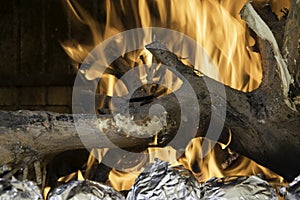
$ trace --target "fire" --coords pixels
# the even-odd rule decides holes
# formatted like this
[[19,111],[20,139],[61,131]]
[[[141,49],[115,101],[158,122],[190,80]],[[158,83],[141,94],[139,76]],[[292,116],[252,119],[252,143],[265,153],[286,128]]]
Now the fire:
[[84,180],[84,178],[81,171],[79,170],[76,172],[75,172],[63,177],[61,177],[56,181],[60,182],[64,182],[66,183],[70,181],[75,179],[78,180]]
[[[277,180],[277,182],[283,182],[283,178],[264,167],[259,165],[253,161],[245,157],[240,155],[233,157],[234,161],[233,166],[227,166],[225,162],[219,159],[224,152],[229,155],[233,153],[227,148],[222,151],[222,145],[216,145],[207,156],[203,157],[202,155],[204,150],[198,145],[202,143],[202,138],[196,138],[191,141],[187,148],[185,156],[179,159],[179,163],[181,163],[187,168],[191,170],[198,179],[200,181],[206,181],[213,177],[236,176],[245,176],[255,174],[259,174],[264,175],[267,179],[272,180]],[[199,170],[195,170],[198,166]]]
[[[89,44],[84,44],[75,41],[62,43],[62,45],[68,55],[78,64],[82,63],[92,49],[101,42],[113,35],[132,28],[141,27],[162,27],[172,29],[185,34],[196,40],[208,54],[218,69],[210,69],[203,67],[196,59],[196,68],[204,74],[213,78],[233,88],[245,91],[251,91],[255,89],[259,86],[262,76],[260,54],[250,51],[255,42],[246,29],[246,25],[240,18],[238,13],[247,0],[237,1],[203,0],[191,0],[187,1],[177,0],[164,0],[136,1],[132,0],[128,1],[123,0],[115,1],[106,0],[106,20],[105,24],[98,24],[76,1],[66,0],[68,7],[72,12],[74,19],[83,24],[88,26],[91,32],[93,43]],[[217,177],[254,174],[261,173],[270,178],[278,178],[278,176],[267,169],[244,157],[240,156],[236,166],[223,169],[217,159],[220,147],[217,145],[205,158],[201,159],[201,138],[193,140],[187,148],[185,156],[176,161],[176,151],[168,146],[163,153],[156,155],[156,148],[149,148],[150,156],[149,161],[155,157],[159,157],[176,165],[182,165],[194,172],[200,181],[204,181],[214,176]],[[129,189],[142,169],[136,173],[132,174],[111,170],[109,177],[110,183],[118,190]],[[135,52],[131,52],[125,55],[130,67],[134,67],[135,63],[140,64],[151,64],[153,59],[150,53],[145,50]],[[113,90],[117,78],[111,75],[105,75],[100,82],[100,92],[110,96],[114,95]],[[88,80],[96,79],[98,72],[91,69],[83,72]],[[189,56],[189,49],[183,43],[181,49],[176,49],[176,52],[180,51],[183,58]],[[123,95],[127,93],[125,85],[118,89],[117,95]],[[147,70],[140,72],[140,78],[143,83]],[[151,43],[155,38],[149,37],[153,39],[145,41],[145,45]],[[104,154],[100,156],[96,156],[100,162]],[[143,56],[143,62],[139,59]],[[179,83],[173,87],[179,87]],[[65,180],[69,177],[65,177],[61,180]],[[181,38],[174,38],[175,41]],[[107,62],[107,67],[111,64]],[[200,170],[195,170],[198,166]],[[172,78],[168,79],[172,82]]]
[[[197,41],[213,60],[218,69],[207,69],[200,65],[194,66],[205,74],[221,81],[225,84],[237,89],[248,91],[252,90],[258,87],[261,80],[261,63],[259,54],[252,52],[249,47],[254,46],[254,41],[246,30],[246,25],[240,18],[238,13],[246,1],[246,0],[233,3],[226,1],[211,0],[207,1],[196,0],[186,1],[175,0],[171,1],[121,1],[106,1],[106,23],[99,25],[76,1],[66,0],[67,3],[73,12],[73,16],[81,23],[89,26],[93,40],[93,44],[82,44],[66,42],[62,44],[65,50],[72,59],[77,63],[81,63],[91,50],[102,41],[115,34],[132,28],[141,27],[163,27],[178,31],[187,35]],[[179,50],[184,57],[189,57],[188,48],[184,46]],[[220,77],[216,76],[216,70],[219,70]],[[146,45],[153,41],[145,41]],[[137,55],[133,55],[131,59],[135,59]],[[126,19],[126,23],[123,23],[124,19]],[[175,41],[180,38],[174,38]]]

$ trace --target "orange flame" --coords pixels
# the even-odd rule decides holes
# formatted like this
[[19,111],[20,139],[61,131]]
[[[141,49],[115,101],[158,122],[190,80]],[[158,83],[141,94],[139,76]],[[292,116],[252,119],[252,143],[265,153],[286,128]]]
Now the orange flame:
[[[198,179],[198,180],[202,182],[207,180],[213,177],[236,176],[244,176],[260,174],[264,175],[268,180],[275,180],[279,183],[283,182],[283,178],[274,173],[268,169],[243,156],[238,155],[232,163],[224,166],[225,163],[223,159],[225,154],[230,155],[231,153],[229,149],[226,149],[226,151],[222,150],[220,145],[216,145],[211,151],[208,155],[202,158],[202,153],[203,149],[201,148],[202,138],[196,138],[191,141],[186,150],[185,156],[179,159],[179,163],[183,164],[186,168],[191,170]],[[196,172],[192,169],[196,167],[200,168]]]
[[[73,44],[66,42],[62,44],[65,50],[74,61],[81,63],[90,51],[94,47],[102,41],[115,34],[131,28],[140,27],[163,27],[175,30],[183,33],[195,39],[204,49],[213,60],[219,71],[222,77],[216,77],[216,69],[207,69],[202,66],[195,66],[196,69],[201,70],[205,74],[221,81],[225,84],[237,89],[248,91],[257,88],[261,80],[261,63],[259,54],[250,51],[247,47],[255,43],[246,30],[246,25],[240,18],[238,13],[242,6],[246,1],[241,1],[233,3],[226,1],[211,0],[207,1],[197,0],[183,1],[179,0],[167,1],[133,1],[125,1],[121,0],[117,1],[106,0],[106,21],[104,31],[99,32],[101,26],[75,1],[67,0],[67,3],[72,11],[75,18],[83,24],[88,25],[91,31],[93,40],[93,44],[83,45],[77,43]],[[181,52],[184,57],[188,57],[188,49],[183,45]],[[126,23],[122,22],[126,19]],[[178,41],[178,38],[173,39]],[[146,41],[149,43],[153,41]]]
[[[208,69],[196,63],[194,67],[205,74],[226,84],[233,88],[245,91],[250,91],[255,89],[259,86],[262,77],[261,72],[261,62],[259,54],[251,51],[249,47],[253,46],[255,42],[247,30],[245,24],[240,18],[238,13],[247,0],[237,1],[207,0],[190,0],[186,1],[180,0],[153,0],[145,1],[129,0],[105,1],[106,9],[106,20],[105,24],[98,24],[76,1],[66,0],[68,6],[72,12],[75,19],[82,24],[87,25],[90,29],[93,40],[93,44],[80,44],[80,42],[69,41],[61,44],[68,55],[77,63],[82,63],[85,58],[92,49],[101,42],[113,35],[132,28],[141,27],[162,27],[172,29],[188,35],[200,44],[212,59],[217,68],[219,69]],[[172,164],[177,165],[182,164],[187,168],[193,170],[193,162],[200,166],[200,171],[194,174],[202,181],[206,180],[214,176],[218,177],[234,175],[247,175],[261,173],[270,178],[278,178],[278,176],[267,169],[244,157],[240,156],[238,164],[227,169],[223,169],[217,159],[218,155],[216,148],[207,156],[201,160],[201,139],[194,139],[187,148],[185,156]],[[135,174],[126,174],[113,170],[109,176],[110,183],[118,190],[129,189],[133,183],[139,172]],[[103,92],[111,96],[116,78],[110,75],[106,75],[100,84]],[[126,55],[128,60],[135,61],[142,54],[147,54],[147,51],[132,52]],[[156,157],[166,158],[175,157],[176,153],[174,149],[167,148],[165,152],[167,156],[163,155],[156,155]],[[188,47],[182,43],[181,56],[188,57],[189,55]],[[86,75],[89,79],[97,78],[97,72],[87,70]],[[146,63],[151,63],[152,59],[151,55],[147,56]],[[155,149],[149,149],[150,154],[155,156]],[[120,94],[126,93],[125,85]],[[141,72],[140,77],[142,78],[146,72]],[[145,41],[146,45],[153,41]],[[218,70],[221,77],[216,76]],[[134,62],[130,62],[132,68]],[[174,38],[175,41],[181,38]]]

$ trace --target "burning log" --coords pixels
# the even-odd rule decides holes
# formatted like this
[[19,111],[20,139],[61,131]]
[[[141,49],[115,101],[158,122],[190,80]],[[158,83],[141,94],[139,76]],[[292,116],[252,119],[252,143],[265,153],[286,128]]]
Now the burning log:
[[[200,77],[195,74],[193,69],[185,65],[172,53],[164,48],[154,48],[150,45],[147,47],[157,59],[166,65],[176,68],[189,82],[198,96],[201,113],[198,132],[198,136],[204,136],[208,129],[212,107],[226,106],[226,121],[219,141],[227,144],[230,133],[229,127],[232,133],[232,139],[228,147],[239,153],[246,156],[278,173],[289,181],[299,174],[300,161],[296,158],[300,153],[300,136],[299,132],[300,114],[295,110],[294,101],[288,96],[292,80],[280,55],[279,49],[275,44],[273,39],[263,37],[259,29],[248,21],[249,26],[258,34],[259,47],[263,62],[263,80],[261,86],[253,92],[245,93],[226,86],[225,89],[227,100],[222,99],[218,91],[222,84],[205,76]],[[73,116],[44,112],[30,112],[26,111],[16,112],[2,112],[0,114],[1,121],[0,146],[2,154],[0,158],[0,164],[14,162],[27,164],[49,155],[72,149],[79,149],[84,147],[76,130]],[[149,134],[150,137],[138,138],[121,130],[111,115],[101,115],[96,119],[90,116],[83,115],[75,117],[81,121],[82,127],[86,132],[86,138],[91,138],[89,148],[97,148],[110,147],[108,141],[112,141],[117,146],[123,148],[132,148],[141,150],[153,144],[154,138],[153,134]],[[152,126],[147,117],[149,108],[156,104],[161,104],[167,112],[172,123],[167,123],[164,131],[169,133],[168,137],[173,138],[180,120],[180,109],[176,98],[172,95],[166,95],[138,107],[131,108],[132,115],[140,119],[146,119],[143,123],[149,123],[145,130]],[[259,24],[258,28],[268,29],[247,3],[248,14],[243,17],[249,17]],[[211,101],[211,95],[220,100],[221,105]],[[216,89],[213,94],[208,91],[207,85]],[[101,133],[90,131],[97,129],[102,129]],[[127,71],[129,67],[125,69],[119,69],[120,73]],[[222,121],[218,115],[214,121]],[[125,118],[129,123],[133,122],[129,118]],[[208,139],[216,140],[217,138],[212,137]],[[184,104],[189,105],[188,99]],[[271,68],[278,65],[277,69]]]
[[300,3],[299,1],[295,1],[293,0],[291,8],[288,15],[284,33],[283,44],[282,50],[284,59],[285,59],[290,72],[292,76],[294,81],[290,87],[290,94],[289,92],[290,97],[296,105],[298,110],[300,110],[299,108],[300,82],[300,64],[299,66],[300,60],[300,48],[299,44],[300,38],[300,23],[299,25],[300,17]]
[[[267,87],[263,87],[251,93],[245,93],[226,87],[227,101],[227,111],[226,126],[220,139],[222,142],[226,143],[228,139],[228,130],[226,127],[230,127],[233,134],[232,140],[229,147],[236,151],[253,159],[259,163],[273,170],[288,179],[294,178],[299,172],[298,165],[299,161],[293,156],[300,152],[296,141],[300,141],[297,128],[300,119],[298,115],[295,111],[290,110],[284,102],[281,90],[271,90]],[[72,149],[83,148],[83,146],[73,124],[75,119],[70,115],[62,115],[44,112],[24,112],[2,112],[0,115],[3,121],[1,138],[3,153],[4,151],[2,164],[11,161],[19,162],[24,160],[24,158],[43,157],[51,152],[56,153]],[[210,111],[211,105],[209,92],[206,85],[207,81],[213,88],[218,88],[222,84],[206,77],[199,77],[194,74],[193,70],[180,62],[175,55],[166,50],[158,49],[153,49],[149,45],[148,48],[156,58],[165,64],[179,69],[186,79],[190,82],[197,93],[202,98],[198,100],[202,113],[199,128],[199,132],[198,136],[204,136],[210,119]],[[118,127],[113,126],[102,135],[98,135],[99,139],[96,144],[90,147],[108,147],[107,137],[117,145],[124,148],[140,146],[146,146],[153,141],[153,136],[146,139],[140,139],[119,134]],[[145,114],[150,106],[159,103],[165,107],[168,113],[172,113],[173,120],[178,121],[178,109],[175,96],[170,95],[166,95],[134,110],[135,114]],[[102,116],[96,121],[88,116],[81,116],[83,126],[88,130],[92,127],[98,126],[109,120],[110,124],[114,124],[112,116]],[[273,56],[268,43],[263,43],[261,50],[262,56],[270,60]],[[267,91],[276,97],[273,98],[264,98]],[[166,132],[173,132],[169,130],[175,127],[171,126]],[[102,141],[100,146],[99,146],[98,141]],[[276,88],[280,88],[279,84]],[[66,141],[70,141],[66,145]]]
[[[227,87],[225,88],[227,99],[226,125],[232,130],[233,136],[229,147],[237,152],[247,156],[259,163],[271,169],[285,177],[286,179],[290,180],[300,172],[299,167],[299,162],[293,155],[299,155],[300,151],[299,143],[300,139],[299,131],[297,127],[300,123],[299,113],[294,109],[294,105],[288,97],[289,86],[291,83],[291,78],[277,46],[276,42],[268,28],[256,13],[249,3],[245,5],[242,15],[249,17],[261,22],[252,23],[257,27],[250,27],[254,29],[258,27],[258,31],[264,30],[270,34],[271,38],[264,38],[266,41],[259,39],[259,46],[263,62],[263,80],[259,89],[249,93],[243,93]],[[163,63],[170,66],[175,66],[177,70],[184,69],[183,64],[173,55],[169,52],[164,50],[158,50],[150,47],[149,50]],[[186,70],[181,72],[192,85],[196,92],[205,89],[205,84],[201,78],[197,78]],[[212,80],[208,83],[218,88],[217,84]],[[278,66],[278,70],[272,69],[272,66]],[[245,15],[245,10],[251,11]],[[203,106],[203,101],[198,103]],[[256,34],[263,34],[261,31]],[[206,109],[201,107],[201,110]]]
[[[264,62],[264,75],[267,76],[263,81],[260,88],[250,93],[244,93],[225,86],[227,101],[226,126],[231,129],[233,135],[229,147],[239,153],[248,157],[278,173],[289,180],[293,179],[299,172],[299,162],[294,156],[300,154],[300,146],[299,148],[300,137],[298,127],[300,121],[299,114],[284,103],[283,93],[281,89],[282,81],[280,80],[278,72],[269,68],[269,66],[277,66],[270,45],[266,42],[260,45],[261,49],[262,58]],[[169,66],[174,66],[178,69],[183,69],[183,64],[169,51],[147,47],[160,61]],[[194,75],[191,69],[181,72],[184,76],[191,84],[195,91],[202,92],[201,97],[209,98],[209,93],[206,88],[204,80]],[[211,106],[204,103],[203,98],[199,101],[200,109],[204,114],[211,113],[206,108]],[[214,88],[220,87],[217,82],[205,77]],[[204,124],[199,124],[199,128],[205,129],[199,132],[201,137],[206,132]],[[226,138],[226,128],[224,128],[222,138]],[[210,118],[206,116],[200,120],[202,122]],[[186,65],[185,69],[188,69]]]
[[[1,155],[0,163],[4,164],[6,163],[13,162],[20,163],[18,162],[30,163],[38,158],[43,158],[43,156],[51,154],[56,154],[64,151],[85,148],[81,142],[74,123],[74,118],[72,115],[62,114],[40,111],[21,111],[13,112],[1,111],[0,114],[1,121],[0,136]],[[83,115],[78,117],[83,126],[80,128],[85,128],[87,136],[90,134],[97,135],[97,143],[93,142],[91,148],[102,148],[106,147],[109,148],[108,141],[109,140],[119,147],[124,148],[128,148],[143,149],[154,140],[152,135],[142,138],[131,137],[119,129],[111,115],[103,116],[94,120],[92,116]],[[107,127],[102,129],[104,131],[97,133],[91,132],[91,130],[95,130],[97,126],[100,127]],[[151,128],[152,124],[150,123],[146,128]],[[169,127],[169,131],[171,131],[173,127]],[[141,123],[145,124],[147,120]],[[134,126],[131,123],[133,130]]]

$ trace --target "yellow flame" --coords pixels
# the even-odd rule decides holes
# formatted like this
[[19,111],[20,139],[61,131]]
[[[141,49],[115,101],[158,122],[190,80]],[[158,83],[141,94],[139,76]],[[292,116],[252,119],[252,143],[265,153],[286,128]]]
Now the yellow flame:
[[48,186],[44,188],[43,192],[43,196],[45,200],[46,200],[47,196],[51,189],[52,188]]
[[[150,163],[154,161],[154,158],[158,158],[167,162],[171,163],[172,166],[176,166],[183,165],[185,168],[190,170],[198,180],[199,182],[203,182],[208,180],[213,177],[238,176],[245,176],[261,174],[268,180],[270,180],[277,184],[283,184],[284,179],[276,174],[270,170],[243,156],[239,155],[231,162],[233,163],[226,164],[224,158],[230,154],[232,154],[229,149],[223,150],[221,145],[217,144],[211,151],[208,155],[203,158],[203,151],[201,147],[202,138],[194,138],[189,144],[186,149],[184,156],[177,160],[177,151],[171,147],[157,148],[148,148],[149,158]],[[109,182],[115,189],[119,191],[124,190],[129,190],[134,183],[139,174],[143,171],[143,167],[133,173],[121,172],[116,170],[112,170],[109,175]],[[200,171],[195,172],[195,167]]]
[[[253,45],[253,41],[246,30],[246,25],[237,14],[246,0],[232,3],[228,1],[210,0],[205,1],[201,0],[192,0],[186,1],[178,0],[168,1],[164,0],[160,1],[137,1],[133,0],[127,1],[122,0],[116,1],[106,0],[106,21],[104,31],[100,31],[100,26],[76,1],[66,0],[67,3],[72,11],[75,18],[81,23],[89,26],[93,39],[93,44],[79,44],[71,45],[69,41],[62,44],[64,48],[70,57],[77,62],[81,63],[91,49],[107,38],[115,34],[131,28],[140,27],[163,27],[175,30],[183,33],[195,39],[206,51],[218,68],[222,77],[217,77],[216,69],[210,69],[196,64],[195,68],[203,71],[203,73],[221,81],[226,84],[234,88],[246,91],[255,89],[259,84],[261,80],[261,63],[259,54],[250,51],[246,46]],[[189,56],[188,48],[182,44],[181,55]],[[146,44],[153,41],[145,41]],[[174,38],[175,41],[181,38]]]
[[283,0],[255,0],[254,3],[256,6],[263,7],[268,4],[271,6],[272,10],[277,16],[279,19],[283,16],[284,12],[281,12],[285,9],[289,9],[291,4],[291,1],[289,0],[281,1]]
[[84,179],[83,175],[82,174],[81,170],[78,170],[77,175],[77,180],[83,181]]
[[109,173],[108,181],[109,179],[109,183],[112,187],[118,191],[127,190],[129,190],[134,183],[139,174],[142,172],[142,169],[131,173],[118,171],[114,169]]
[[[249,47],[253,46],[255,42],[246,29],[246,25],[240,18],[238,13],[247,0],[237,1],[213,0],[190,0],[186,1],[180,0],[153,0],[147,1],[127,0],[105,1],[106,9],[106,20],[105,24],[98,24],[76,1],[66,0],[66,3],[77,21],[89,27],[93,40],[93,44],[84,44],[73,40],[62,43],[63,47],[69,56],[77,63],[82,63],[85,58],[92,49],[101,42],[111,36],[126,30],[138,27],[162,27],[172,29],[188,35],[200,44],[208,54],[218,69],[214,69],[208,68],[196,62],[195,68],[199,70],[203,73],[228,85],[233,88],[245,91],[251,91],[258,87],[261,81],[261,62],[259,54],[251,51]],[[240,155],[234,166],[223,169],[218,158],[218,145],[202,160],[201,139],[194,139],[186,150],[185,157],[180,158],[178,162],[173,162],[177,152],[169,147],[162,151],[157,148],[149,149],[151,161],[155,157],[159,157],[166,161],[172,161],[174,165],[182,164],[187,168],[195,172],[195,162],[199,167],[199,171],[194,174],[202,181],[206,180],[214,176],[219,177],[235,175],[247,175],[261,173],[270,178],[282,178],[267,169]],[[109,179],[112,186],[118,190],[129,189],[142,169],[133,174],[125,173],[114,170],[109,174]],[[140,50],[123,55],[131,67],[142,64],[151,64],[153,59],[152,55],[145,50]],[[127,93],[125,85],[120,87],[117,94],[113,94],[113,89],[116,78],[111,75],[105,75],[100,82],[100,91],[110,96],[114,95],[123,95]],[[92,67],[91,69],[84,72],[88,79],[96,79],[99,75],[99,71],[93,71]],[[175,49],[183,57],[189,57],[189,48],[183,43],[181,49]],[[166,82],[172,87],[176,88],[180,86],[180,83],[175,83],[170,74],[166,73]],[[139,71],[140,81],[145,83],[145,76],[147,69]],[[144,45],[151,43],[153,40],[147,40]],[[101,153],[98,158],[99,162],[103,156]],[[69,180],[68,176],[60,180]],[[142,62],[139,58],[140,55],[144,58]],[[107,67],[112,63],[107,63],[107,66],[100,66]],[[219,71],[220,76],[217,76],[217,71]],[[174,38],[174,40],[180,40],[180,38]],[[227,144],[222,147],[226,148]]]
[[[141,169],[136,170],[133,172],[127,173],[129,172],[121,172],[114,169],[109,173],[109,182],[112,187],[119,191],[125,190],[129,190],[134,183],[139,174],[145,169],[143,168],[139,168]],[[176,166],[180,165],[177,160],[177,153],[175,149],[171,147],[167,146],[169,147],[161,148],[148,148],[149,158],[149,162],[152,163],[156,157],[157,158],[163,160],[172,164],[172,166]]]
[[[231,154],[231,152],[226,153],[221,146],[217,145],[213,148],[209,154],[203,158],[202,157],[203,149],[201,148],[202,138],[196,138],[191,141],[186,150],[185,156],[179,159],[179,163],[183,164],[188,170],[189,168],[200,181],[206,181],[213,177],[236,176],[244,176],[262,174],[268,179],[277,180],[278,184],[279,183],[283,182],[283,178],[266,168],[243,156],[239,155],[232,163],[227,166],[224,166],[224,153]],[[195,165],[200,171],[194,172]]]
[[76,171],[78,172],[74,172],[65,176],[63,176],[57,179],[59,180],[56,181],[60,182],[64,182],[66,183],[70,181],[75,179],[78,180],[84,180],[84,178],[82,174],[81,170]]

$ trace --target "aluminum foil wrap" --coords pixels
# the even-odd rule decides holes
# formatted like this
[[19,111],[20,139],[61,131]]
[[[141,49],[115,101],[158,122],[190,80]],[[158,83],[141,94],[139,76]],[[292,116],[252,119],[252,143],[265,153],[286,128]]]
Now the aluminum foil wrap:
[[182,168],[176,169],[172,168],[168,163],[158,160],[154,160],[156,161],[152,164],[141,173],[127,196],[127,200],[141,200],[148,199],[152,200],[161,199],[185,199],[222,200],[273,200],[277,199],[277,194],[275,189],[270,186],[267,182],[256,176],[242,177],[214,178],[204,183],[200,184],[189,171]]
[[72,200],[125,200],[124,196],[123,196],[112,188],[106,185],[92,181],[86,180],[84,181],[72,181],[69,183],[60,186],[56,188],[52,191],[49,194],[47,199],[50,200],[67,200],[65,199]]
[[0,199],[3,200],[43,200],[43,198],[39,188],[34,182],[28,181],[27,180],[23,181],[19,181],[15,179],[10,180],[6,180],[0,179]]
[[145,199],[149,200],[180,199],[186,199],[190,200],[199,199],[201,194],[200,185],[194,177],[190,172],[182,168],[177,169],[173,169],[168,163],[158,160],[154,160],[156,161],[146,168],[138,177],[135,183],[132,187],[127,196],[127,200],[141,200]]
[[280,189],[280,193],[284,196],[286,200],[293,200],[300,199],[300,175],[297,177],[296,177],[294,181],[290,183],[287,187],[284,187]]
[[202,184],[202,189],[203,195],[201,199],[210,200],[215,200],[219,199],[224,200],[278,200],[277,194],[275,189],[270,186],[267,182],[256,176],[250,176],[248,177],[234,177],[218,178],[214,178]]

